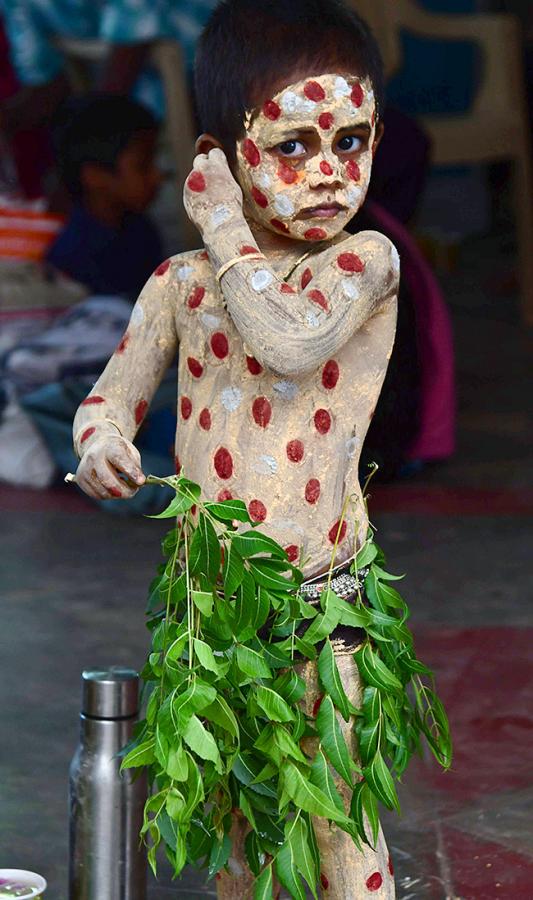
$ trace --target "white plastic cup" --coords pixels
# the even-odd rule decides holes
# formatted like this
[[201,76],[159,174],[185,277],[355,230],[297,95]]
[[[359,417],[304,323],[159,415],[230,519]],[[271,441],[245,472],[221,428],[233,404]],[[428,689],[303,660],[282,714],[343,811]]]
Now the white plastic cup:
[[[0,869],[0,900],[5,897],[7,898],[16,897],[16,900],[36,900],[42,897],[47,887],[47,881],[40,875],[31,871],[16,869]],[[2,891],[9,885],[16,885],[17,888],[26,888],[26,892],[16,894]]]

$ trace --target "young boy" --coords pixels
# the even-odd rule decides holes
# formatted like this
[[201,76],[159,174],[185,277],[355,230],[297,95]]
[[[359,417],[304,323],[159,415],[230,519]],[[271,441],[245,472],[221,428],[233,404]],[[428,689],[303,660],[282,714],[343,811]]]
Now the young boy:
[[118,295],[135,299],[146,280],[163,256],[158,231],[144,214],[156,194],[161,178],[155,159],[157,135],[157,124],[151,113],[139,104],[126,97],[102,94],[80,98],[68,104],[63,113],[64,123],[57,128],[56,140],[58,161],[61,176],[75,204],[69,220],[47,254],[47,261],[57,269],[84,285],[94,294]]
[[[346,563],[366,538],[368,523],[358,479],[358,457],[380,390],[394,338],[399,261],[392,243],[375,231],[350,236],[343,229],[362,203],[368,186],[372,157],[380,137],[381,73],[378,50],[364,23],[334,0],[276,0],[260,6],[250,0],[229,0],[217,8],[200,42],[197,61],[197,105],[204,130],[184,194],[187,212],[201,233],[205,249],[169,259],[156,269],[135,306],[127,332],[101,378],[79,408],[74,425],[75,447],[81,459],[76,480],[89,495],[102,498],[131,496],[144,481],[139,454],[131,442],[162,376],[180,344],[176,469],[202,485],[207,498],[244,498],[252,519],[285,546],[290,560],[298,561],[306,577],[320,584],[336,546],[335,565]],[[381,834],[376,850],[357,851],[348,835],[327,825],[316,828],[322,856],[324,893],[338,900],[355,900],[373,891],[380,898],[395,896],[392,870]],[[346,688],[355,700],[360,684],[352,654],[360,636],[345,630],[332,635]],[[220,897],[248,898],[250,887],[240,858],[218,882]],[[314,663],[303,667],[309,687],[305,705],[309,710],[317,689]]]

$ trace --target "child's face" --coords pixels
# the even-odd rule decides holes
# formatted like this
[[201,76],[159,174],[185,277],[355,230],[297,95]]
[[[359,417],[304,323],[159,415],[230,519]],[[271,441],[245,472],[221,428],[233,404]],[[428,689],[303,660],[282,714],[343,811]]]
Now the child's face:
[[237,144],[237,178],[245,195],[247,212],[256,221],[277,233],[303,240],[327,240],[339,233],[362,205],[370,179],[373,145],[376,133],[374,96],[369,79],[333,74],[326,74],[297,82],[286,87],[247,116],[245,135]]
[[119,156],[115,170],[112,174],[113,183],[111,187],[115,202],[120,203],[126,212],[142,213],[154,199],[160,185],[162,176],[155,159],[157,136],[155,132],[146,131],[138,134],[134,137]]

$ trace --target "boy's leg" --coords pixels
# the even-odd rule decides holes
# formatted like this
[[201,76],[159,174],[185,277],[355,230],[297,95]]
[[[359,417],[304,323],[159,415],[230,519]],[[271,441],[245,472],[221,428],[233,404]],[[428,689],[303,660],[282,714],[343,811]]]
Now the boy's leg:
[[[330,825],[324,819],[314,818],[314,826],[321,857],[321,872],[322,896],[334,900],[360,900],[368,895],[385,900],[392,900],[395,896],[394,880],[388,852],[383,833],[380,828],[376,850],[362,843],[362,852],[358,850],[351,837],[335,825]],[[335,652],[336,662],[344,689],[351,703],[358,708],[362,705],[362,686],[357,666],[353,657],[353,649]],[[308,661],[297,667],[298,674],[305,680],[307,688],[303,701],[304,711],[311,716],[322,695],[318,679],[316,663]],[[337,713],[340,727],[347,745],[354,759],[358,760],[358,749],[352,718],[348,723]],[[340,777],[333,773],[336,786],[348,810],[351,797],[348,787]],[[309,755],[313,755],[316,750],[316,739],[310,739],[303,745]]]

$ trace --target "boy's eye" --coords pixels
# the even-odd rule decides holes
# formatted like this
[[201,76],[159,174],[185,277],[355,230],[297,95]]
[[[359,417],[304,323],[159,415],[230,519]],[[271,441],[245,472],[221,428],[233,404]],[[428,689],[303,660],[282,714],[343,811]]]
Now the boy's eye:
[[307,149],[301,141],[293,140],[288,140],[277,145],[276,149],[281,155],[289,157],[298,157],[304,155]]
[[358,137],[354,135],[346,135],[339,140],[337,146],[340,151],[345,152],[353,152],[359,149],[362,145],[362,140]]

